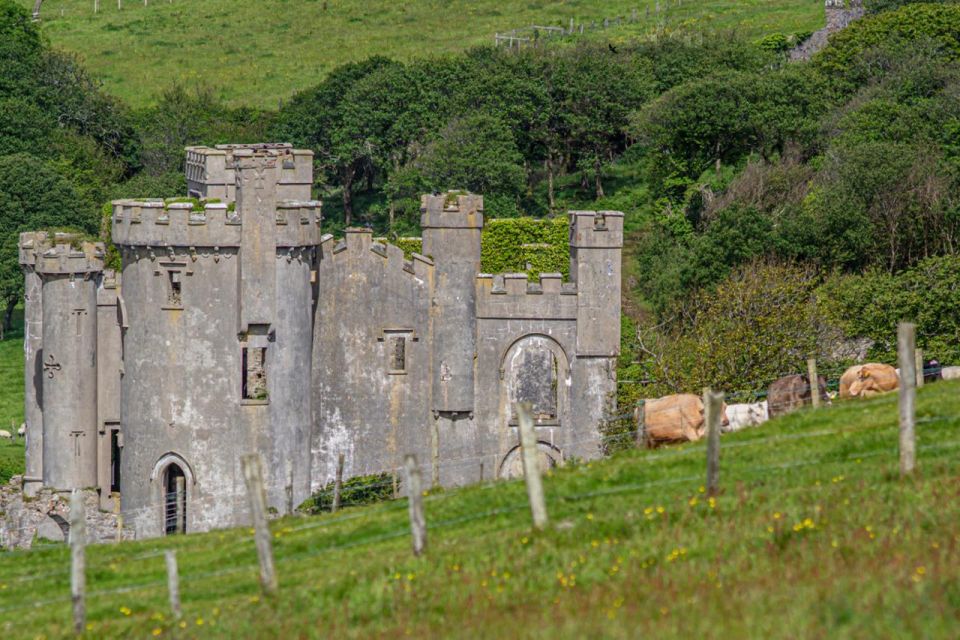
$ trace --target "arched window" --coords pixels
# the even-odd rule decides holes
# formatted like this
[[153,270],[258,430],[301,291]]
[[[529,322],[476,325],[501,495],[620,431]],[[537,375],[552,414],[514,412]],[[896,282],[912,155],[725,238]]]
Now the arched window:
[[518,340],[509,348],[504,359],[504,378],[510,409],[510,424],[518,424],[514,407],[515,403],[526,402],[531,403],[533,420],[540,426],[558,426],[561,421],[564,403],[563,391],[568,373],[565,355],[557,343],[549,337],[540,335],[531,335]]

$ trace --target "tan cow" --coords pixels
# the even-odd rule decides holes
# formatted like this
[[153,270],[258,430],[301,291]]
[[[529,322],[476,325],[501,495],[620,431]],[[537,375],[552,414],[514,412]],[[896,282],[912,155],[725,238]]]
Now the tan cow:
[[[642,434],[644,438],[640,443],[652,447],[667,443],[697,441],[705,435],[704,405],[701,397],[693,394],[675,394],[656,399],[646,400],[643,407],[643,425]],[[722,424],[727,426],[726,407],[724,403],[722,410]]]
[[870,363],[851,367],[841,376],[840,393],[842,398],[870,397],[893,391],[899,388],[899,377],[893,366],[879,363]]

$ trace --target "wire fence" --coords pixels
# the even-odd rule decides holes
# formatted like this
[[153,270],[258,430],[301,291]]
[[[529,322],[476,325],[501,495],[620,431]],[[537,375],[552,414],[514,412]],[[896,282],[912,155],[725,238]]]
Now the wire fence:
[[[411,534],[400,513],[406,509],[406,501],[399,500],[381,505],[373,516],[376,521],[367,533],[361,525],[372,516],[365,511],[347,512],[277,528],[277,564],[288,584],[312,570],[304,561],[353,548],[406,538]],[[775,455],[761,464],[731,465],[729,482],[769,481],[773,478],[783,481],[783,472],[814,466],[827,473],[863,459],[881,456],[896,456],[896,445],[890,440],[880,446],[846,451],[842,456],[831,459],[834,454],[780,458]],[[614,484],[587,491],[559,493],[552,496],[551,509],[559,518],[567,516],[571,507],[583,501],[667,487],[684,487],[685,494],[702,482],[703,474],[698,472],[669,477]],[[429,522],[431,534],[435,535],[476,522],[487,522],[485,531],[492,533],[512,528],[526,529],[515,517],[530,507],[520,496],[489,509],[467,513],[444,513]],[[723,446],[735,458],[735,451],[757,446],[766,452],[778,452],[777,443],[815,438],[838,437],[866,431],[880,435],[874,425],[768,435],[756,431]],[[248,576],[252,582],[257,570],[252,538],[232,538],[230,556],[235,559],[246,553],[250,560],[237,566],[185,572],[182,578],[189,592],[198,593],[212,581],[229,576]],[[161,595],[168,585],[164,578],[146,578],[126,584],[91,590],[85,596],[93,601],[116,595],[153,591]],[[3,581],[17,589],[39,580],[66,580],[70,572],[66,568],[62,553],[50,559],[62,568],[41,572],[33,564],[25,575],[5,575]],[[705,446],[695,444],[687,447],[648,452],[641,460],[648,467],[704,455]],[[188,536],[177,539],[179,550],[194,557],[216,549],[223,550],[223,543],[213,536],[197,539]],[[67,605],[71,600],[70,594],[65,594],[0,606],[0,613],[21,612],[49,605]],[[952,438],[918,447],[925,460],[932,461],[944,455],[953,455],[960,446],[960,439]],[[146,563],[144,571],[156,573],[156,564],[170,543],[169,537],[164,543],[123,560],[134,563]],[[427,495],[427,508],[437,514],[437,507],[458,494],[456,490]],[[923,415],[920,422],[928,425],[960,423],[960,415]],[[108,573],[112,559],[107,556],[87,567],[92,575]],[[182,497],[178,491],[164,494],[164,500],[175,501]],[[814,491],[815,487],[792,487],[789,491]],[[322,532],[335,539],[328,541],[319,536]],[[476,460],[477,456],[465,456],[461,461]],[[315,541],[320,544],[302,545],[300,541]],[[889,436],[891,429],[882,429],[882,435]],[[128,511],[127,516],[134,516],[138,511]]]

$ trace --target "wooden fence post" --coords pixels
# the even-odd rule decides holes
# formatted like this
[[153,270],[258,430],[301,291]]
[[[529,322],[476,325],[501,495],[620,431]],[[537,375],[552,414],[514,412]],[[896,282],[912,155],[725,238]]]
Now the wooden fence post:
[[86,624],[85,594],[86,590],[85,559],[86,527],[83,494],[75,488],[70,497],[70,530],[69,535],[71,551],[71,589],[74,624],[74,630],[78,635],[84,633]]
[[426,522],[424,511],[422,487],[420,471],[416,463],[415,455],[406,455],[404,460],[408,498],[409,515],[411,530],[413,552],[415,556],[420,556],[426,548],[427,539]]
[[186,491],[185,478],[179,475],[175,480],[175,489],[176,493],[175,497],[176,511],[176,529],[177,533],[186,533],[186,524],[185,520],[186,506]]
[[531,407],[530,403],[516,403],[516,409],[519,425],[523,469],[530,505],[534,528],[538,530],[544,529],[548,523],[542,480],[539,467],[539,448],[537,442],[532,418],[530,413]]
[[922,387],[924,384],[924,355],[922,350],[916,347],[915,352],[916,385],[916,387]]
[[293,515],[294,511],[293,497],[294,479],[294,470],[292,461],[288,460],[286,463],[286,469],[285,478],[287,482],[285,486],[285,495],[287,515]]
[[915,413],[916,377],[914,352],[915,348],[915,325],[911,323],[899,323],[898,328],[898,357],[900,369],[899,404],[899,438],[900,470],[901,476],[909,475],[913,473],[915,466],[916,447],[915,442]]
[[807,361],[808,377],[810,388],[813,409],[820,408],[821,399],[819,395],[819,378],[817,370],[816,358],[809,358]]
[[167,572],[169,599],[172,612],[175,620],[179,620],[182,614],[181,610],[178,569],[176,554],[176,550],[165,550],[165,557]]
[[116,530],[115,541],[118,543],[122,541],[123,521],[123,517],[121,511],[121,499],[118,493],[114,495],[114,513],[116,517]]
[[266,500],[263,479],[261,460],[259,454],[248,454],[241,459],[242,470],[249,497],[251,514],[253,520],[255,535],[255,542],[257,550],[260,568],[260,581],[263,591],[268,595],[274,595],[277,590],[277,580],[273,558],[270,533],[266,517]]
[[331,509],[331,513],[336,513],[340,508],[342,489],[342,482],[345,457],[341,451],[338,455],[334,487],[334,491]]
[[440,487],[440,454],[439,431],[439,420],[433,420],[433,432],[431,440],[431,468],[432,472],[431,477],[432,482],[431,487]]
[[704,415],[707,432],[706,488],[708,496],[716,496],[719,491],[719,475],[720,431],[722,415],[723,393],[715,393],[709,388],[704,388],[703,393]]

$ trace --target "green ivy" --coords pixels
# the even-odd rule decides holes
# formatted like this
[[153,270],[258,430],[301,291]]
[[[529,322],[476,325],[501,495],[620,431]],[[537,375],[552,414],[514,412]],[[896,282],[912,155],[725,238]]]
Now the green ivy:
[[529,276],[536,278],[541,273],[562,273],[565,279],[569,277],[568,222],[566,218],[541,219],[522,217],[521,218],[495,219],[487,221],[482,234],[481,259],[481,271],[488,273],[527,272]]

